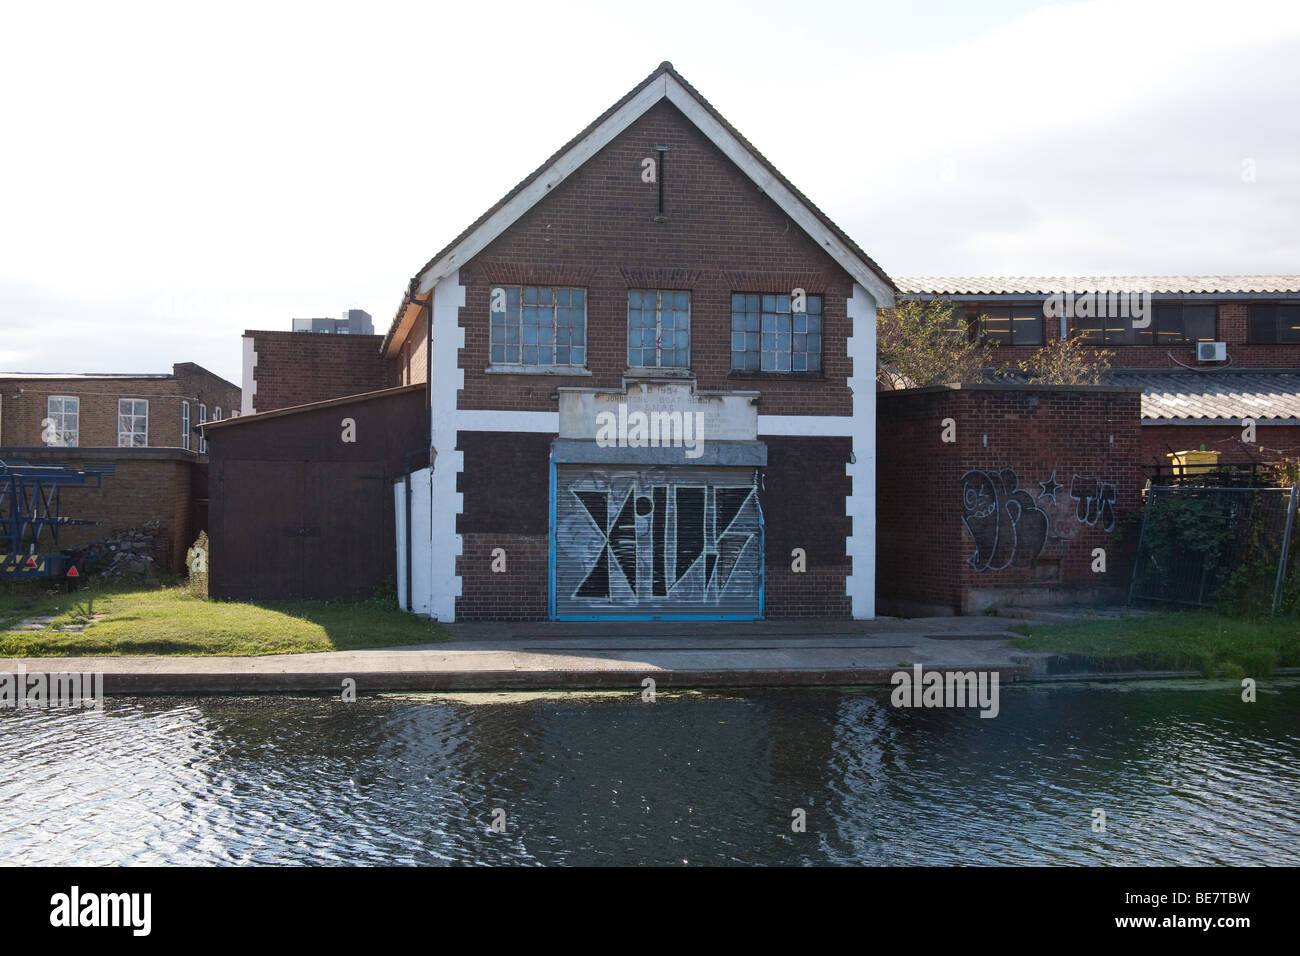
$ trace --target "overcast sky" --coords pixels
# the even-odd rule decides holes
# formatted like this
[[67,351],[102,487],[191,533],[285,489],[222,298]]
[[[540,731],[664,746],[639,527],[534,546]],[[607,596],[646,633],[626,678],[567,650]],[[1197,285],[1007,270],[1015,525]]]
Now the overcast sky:
[[427,259],[555,150],[666,59],[893,276],[1300,272],[1300,3],[1098,2],[750,2],[436,3],[47,3],[0,1],[0,371],[168,371],[174,361],[195,361],[238,383],[244,329],[289,329],[291,319],[364,308],[386,330],[409,278]]

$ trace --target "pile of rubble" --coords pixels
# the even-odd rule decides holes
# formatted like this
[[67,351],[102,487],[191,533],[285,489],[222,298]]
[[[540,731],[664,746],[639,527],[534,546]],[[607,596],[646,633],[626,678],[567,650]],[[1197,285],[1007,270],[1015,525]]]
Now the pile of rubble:
[[159,521],[151,521],[135,528],[115,530],[103,539],[70,550],[73,562],[82,575],[99,577],[106,580],[151,581],[157,578],[157,559],[155,555],[161,542]]

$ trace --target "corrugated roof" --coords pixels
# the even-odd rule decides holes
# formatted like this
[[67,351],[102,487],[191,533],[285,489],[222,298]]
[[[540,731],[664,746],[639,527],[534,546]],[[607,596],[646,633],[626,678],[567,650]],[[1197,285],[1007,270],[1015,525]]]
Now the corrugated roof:
[[959,295],[977,295],[1038,294],[1094,292],[1145,292],[1156,294],[1300,294],[1300,275],[1229,275],[1225,276],[1065,276],[1043,277],[917,277],[895,278],[895,284],[904,294]]
[[1236,423],[1248,417],[1262,423],[1274,419],[1300,419],[1300,372],[1173,373],[1118,371],[1109,373],[1106,378],[1108,384],[1142,387],[1141,414],[1143,420],[1217,420]]

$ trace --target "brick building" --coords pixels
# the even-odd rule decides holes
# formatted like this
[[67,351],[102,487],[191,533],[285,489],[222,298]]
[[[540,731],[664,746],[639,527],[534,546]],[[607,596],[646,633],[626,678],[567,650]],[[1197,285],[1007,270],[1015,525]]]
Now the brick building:
[[[328,442],[329,473],[350,474],[361,515],[385,492],[394,508],[395,570],[404,607],[445,620],[658,618],[871,617],[877,612],[977,612],[999,604],[1121,599],[1127,586],[1146,467],[1202,442],[1233,462],[1300,452],[1300,276],[892,280],[665,62],[428,261],[411,282],[384,337],[246,332],[244,418],[213,430],[215,463],[231,476],[254,466],[243,459],[290,429],[307,429],[296,445]],[[998,339],[990,366],[1014,365],[1043,344],[1076,332],[1115,352],[1112,374],[1103,386],[1061,389],[1014,382],[876,393],[876,318],[899,295],[951,300],[970,337]],[[1147,295],[1150,324],[1116,323],[1095,311],[1055,308],[1057,298],[1082,293]],[[339,426],[388,408],[384,452],[335,445]],[[394,438],[418,383],[428,424],[427,461]],[[304,498],[296,525],[365,535]],[[213,508],[259,497],[230,478]],[[235,437],[280,408],[289,411],[257,441]],[[393,474],[401,451],[401,480],[386,491],[362,481]],[[275,473],[297,474],[277,450]],[[1242,432],[1247,411],[1257,432]]]
[[[398,529],[407,499],[414,513],[411,559],[397,562],[401,594],[411,585],[412,607],[447,621],[480,618],[744,618],[803,615],[872,617],[874,610],[874,333],[876,309],[893,303],[894,285],[874,263],[665,62],[422,267],[374,354],[361,338],[249,332],[245,338],[245,412],[424,382],[430,410],[429,455],[412,477],[412,496],[397,495]],[[253,426],[256,414],[213,433],[231,434]]]
[[243,335],[243,382],[241,415],[248,415],[373,391],[408,382],[392,381],[397,369],[379,352],[383,336],[351,334],[313,334],[305,332],[248,330]]
[[[1112,353],[1109,384],[1142,389],[1139,461],[1144,466],[1169,465],[1169,453],[1188,449],[1218,451],[1223,463],[1244,464],[1300,455],[1300,275],[1230,276],[903,278],[897,284],[909,296],[950,301],[971,338],[997,341],[989,353],[991,367],[1006,367],[1029,359],[1041,345],[1071,335]],[[1146,314],[1136,320],[1120,297],[1142,297]],[[1089,298],[1088,315],[1076,314],[1081,297]]]
[[[64,527],[59,534],[59,548],[66,549],[97,539],[110,530],[131,528],[155,521],[159,524],[156,559],[165,570],[181,572],[186,550],[207,522],[206,439],[200,425],[239,414],[240,388],[195,363],[177,363],[170,374],[0,374],[0,461],[99,471],[105,475],[97,488],[70,488],[62,493],[62,514],[97,523]],[[40,541],[38,550],[47,551],[50,541]]]
[[44,374],[0,373],[0,447],[120,447],[178,448],[204,453],[200,424],[239,414],[240,388],[194,363],[177,363],[170,374]]

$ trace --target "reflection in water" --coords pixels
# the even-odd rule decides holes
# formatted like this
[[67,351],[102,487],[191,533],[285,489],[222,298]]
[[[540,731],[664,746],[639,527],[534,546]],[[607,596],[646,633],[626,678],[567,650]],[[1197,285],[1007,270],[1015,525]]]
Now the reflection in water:
[[[902,863],[1276,864],[1300,861],[1300,681],[1283,679],[1262,684],[1257,704],[1243,704],[1237,686],[1226,682],[1004,686],[1000,717],[980,720],[977,710],[893,710],[883,690],[781,690],[661,695],[655,704],[642,703],[638,694],[368,697],[354,704],[319,698],[111,698],[104,712],[0,712],[0,864],[262,863],[776,863]],[[795,808],[806,810],[807,832],[793,833],[790,825]],[[1092,832],[1093,808],[1106,811],[1107,832]],[[506,833],[491,830],[495,808],[505,810]]]

